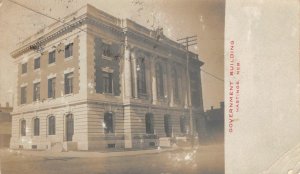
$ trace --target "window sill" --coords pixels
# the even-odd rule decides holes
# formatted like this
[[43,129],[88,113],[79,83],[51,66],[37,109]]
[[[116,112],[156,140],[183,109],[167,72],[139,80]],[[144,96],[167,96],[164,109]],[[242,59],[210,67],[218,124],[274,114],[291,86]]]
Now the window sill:
[[56,62],[52,62],[54,63],[50,63],[49,62],[48,67],[55,66],[56,64]]
[[109,56],[102,55],[102,58],[106,60],[112,61],[113,59],[113,57],[109,57]]
[[103,92],[102,94],[108,96],[114,96],[114,94],[112,93],[107,93]]
[[73,59],[73,56],[68,57],[64,58],[65,61],[68,61]]
[[36,72],[40,71],[40,68],[36,68],[35,70],[34,68],[34,72]]
[[56,136],[56,134],[49,134],[47,135],[51,137],[52,136]]
[[107,137],[115,137],[115,133],[105,133],[103,134]]
[[34,104],[38,104],[43,102],[43,100],[39,100],[41,99],[33,101],[31,102]]
[[141,99],[148,99],[148,94],[146,93],[138,93],[138,98]]
[[57,98],[54,97],[48,97],[47,100],[53,100]]
[[64,97],[67,97],[74,96],[74,93],[70,93],[68,94],[64,94]]

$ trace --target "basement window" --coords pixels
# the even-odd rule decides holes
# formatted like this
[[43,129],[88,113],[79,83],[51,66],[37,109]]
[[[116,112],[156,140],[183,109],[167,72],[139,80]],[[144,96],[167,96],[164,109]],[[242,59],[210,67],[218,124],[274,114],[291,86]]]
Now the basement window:
[[110,148],[115,148],[115,144],[107,144],[107,147]]

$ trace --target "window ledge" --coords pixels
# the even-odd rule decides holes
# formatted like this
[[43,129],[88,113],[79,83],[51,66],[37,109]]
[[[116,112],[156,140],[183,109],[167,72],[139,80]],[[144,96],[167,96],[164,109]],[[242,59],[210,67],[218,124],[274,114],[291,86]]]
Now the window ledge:
[[48,64],[48,68],[49,67],[56,65],[56,62],[55,62]]
[[36,72],[40,71],[40,68],[36,68],[35,70],[34,68],[34,72]]
[[103,92],[102,94],[108,96],[114,96],[114,94],[112,93],[107,93]]
[[69,93],[71,94],[64,94],[64,97],[67,97],[74,96],[74,93]]
[[56,99],[55,97],[50,97],[46,99],[48,103],[49,102],[50,102]]
[[66,61],[68,61],[73,59],[73,56],[70,56],[63,59]]
[[32,104],[36,104],[40,103],[40,101],[32,101]]
[[104,131],[104,135],[107,137],[114,137],[115,135],[115,133],[105,133]]
[[112,61],[113,59],[113,57],[106,56],[102,54],[102,58],[106,60]]
[[48,134],[46,135],[51,137],[56,136],[56,134],[50,134],[52,135]]

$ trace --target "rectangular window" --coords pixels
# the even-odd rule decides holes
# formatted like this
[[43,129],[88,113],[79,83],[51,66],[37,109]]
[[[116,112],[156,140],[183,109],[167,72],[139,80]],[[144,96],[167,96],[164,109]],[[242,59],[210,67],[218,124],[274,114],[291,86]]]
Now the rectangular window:
[[69,73],[64,75],[66,76],[64,77],[65,81],[64,80],[65,84],[64,86],[65,92],[65,94],[69,94],[73,93],[73,72]]
[[141,94],[145,94],[147,93],[146,86],[146,72],[144,58],[140,58],[138,59],[137,60],[137,70],[136,68],[137,74],[137,83],[138,93]]
[[22,68],[22,74],[28,73],[27,72],[27,63],[23,63],[22,66],[21,70]]
[[172,135],[172,123],[170,115],[165,115],[164,118],[164,123],[165,133],[167,137],[171,137]]
[[40,83],[39,82],[34,84],[33,93],[33,101],[37,101],[40,100]]
[[71,43],[65,46],[65,58],[67,58],[73,56],[73,43]]
[[48,79],[48,98],[55,98],[55,92],[56,78],[50,78],[52,79]]
[[104,93],[112,93],[112,86],[113,88],[112,79],[112,73],[103,72],[103,87]]
[[55,121],[55,117],[54,116],[50,116],[48,119],[49,126],[48,129],[48,134],[51,135],[55,135],[55,126],[56,128],[55,123],[56,125]]
[[180,127],[181,133],[185,134],[187,132],[186,127],[186,117],[182,116],[181,118],[180,116]]
[[102,55],[108,57],[113,57],[113,54],[111,50],[112,50],[111,45],[107,44],[104,44],[104,42],[102,47],[103,49]]
[[40,67],[40,57],[35,59],[34,60],[34,69],[39,69]]
[[40,123],[39,118],[35,118],[34,121],[34,136],[39,136],[40,132]]
[[25,104],[27,101],[27,87],[21,87],[21,104]]
[[147,113],[149,114],[146,114],[145,118],[146,128],[146,133],[149,134],[154,134],[153,121],[153,115],[151,113]]
[[104,118],[104,127],[105,133],[114,133],[113,122],[113,117],[112,113],[105,113]]
[[21,120],[20,130],[21,129],[20,131],[21,133],[21,136],[26,136],[26,120]]
[[54,63],[56,58],[55,55],[55,51],[56,50],[52,51],[49,53],[49,57],[48,62],[49,64]]

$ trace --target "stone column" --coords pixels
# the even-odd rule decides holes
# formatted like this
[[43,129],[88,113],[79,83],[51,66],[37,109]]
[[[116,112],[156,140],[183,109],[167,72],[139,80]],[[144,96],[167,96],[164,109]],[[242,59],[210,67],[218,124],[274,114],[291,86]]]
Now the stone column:
[[151,76],[152,82],[152,103],[155,104],[157,103],[157,93],[156,82],[156,78],[155,63],[155,59],[153,56],[150,62],[150,69],[152,77]]
[[167,96],[168,105],[171,107],[175,106],[174,105],[174,89],[173,82],[171,82],[175,79],[172,78],[172,68],[173,68],[171,64],[169,63],[168,62],[166,67],[167,67],[166,73],[167,71],[166,75],[167,83],[166,85],[167,89],[166,89],[167,95],[168,97]]
[[128,46],[125,46],[124,63],[124,69],[123,73],[124,81],[123,86],[124,92],[123,90],[124,95],[124,99],[126,100],[130,99],[132,95],[131,82],[131,67],[130,58],[131,60],[130,55],[130,48],[129,50]]
[[[124,103],[129,103],[132,96],[131,81],[131,60],[130,49],[128,45],[126,43],[125,45],[124,62],[123,81],[123,87],[124,93],[123,97]],[[125,148],[129,148],[128,149],[132,148],[132,136],[131,119],[130,106],[126,106],[125,108],[124,106],[124,140]]]
[[132,86],[133,84],[132,88],[133,96],[134,98],[138,98],[137,81],[137,60],[136,55],[133,51],[131,54],[132,71]]

